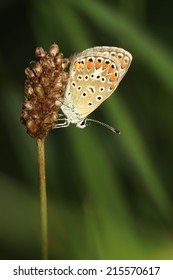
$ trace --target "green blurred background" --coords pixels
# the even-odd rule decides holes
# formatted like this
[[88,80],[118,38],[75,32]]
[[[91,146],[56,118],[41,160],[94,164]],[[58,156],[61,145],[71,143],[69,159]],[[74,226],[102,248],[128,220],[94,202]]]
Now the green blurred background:
[[46,141],[46,163],[48,200],[49,250],[50,259],[173,259],[173,166],[173,145],[172,141],[173,121],[173,30],[172,1],[151,0],[109,0],[105,1],[53,0],[46,1],[0,0],[0,24],[1,32],[0,55],[0,112],[1,130],[0,145],[1,149],[0,164],[0,259],[40,259],[40,221],[37,150],[35,141],[26,134],[26,129],[20,122],[21,104],[24,98],[23,84],[25,79],[24,70],[34,58],[35,48],[40,45],[47,50],[52,43],[56,42],[66,57],[90,47],[104,45],[121,47],[132,53],[133,57],[132,65],[116,92],[90,116],[122,130],[119,137],[103,127],[94,124],[83,130],[72,125],[67,129],[51,131]]

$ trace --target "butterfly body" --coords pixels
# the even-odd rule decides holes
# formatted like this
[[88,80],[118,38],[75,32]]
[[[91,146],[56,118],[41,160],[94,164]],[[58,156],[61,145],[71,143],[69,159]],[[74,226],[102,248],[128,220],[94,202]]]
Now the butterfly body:
[[64,102],[61,107],[62,111],[66,117],[66,124],[63,126],[67,126],[71,123],[75,123],[77,127],[83,128],[86,127],[86,117],[105,101],[116,89],[122,79],[126,73],[132,61],[132,57],[130,53],[121,48],[113,47],[101,46],[103,47],[96,47],[88,49],[76,55],[72,58],[71,63],[69,74],[69,78],[67,84],[64,96]]

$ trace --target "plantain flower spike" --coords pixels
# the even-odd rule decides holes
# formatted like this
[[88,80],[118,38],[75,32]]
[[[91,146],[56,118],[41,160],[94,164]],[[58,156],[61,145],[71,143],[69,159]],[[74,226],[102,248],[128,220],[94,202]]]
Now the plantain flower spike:
[[37,61],[30,61],[30,67],[26,68],[25,71],[27,78],[25,82],[25,99],[23,103],[23,109],[21,115],[21,122],[25,125],[27,129],[27,133],[34,138],[38,139],[44,139],[48,135],[49,131],[56,127],[57,120],[60,118],[59,110],[63,103],[63,96],[67,79],[68,79],[68,73],[64,71],[66,67],[67,68],[69,61],[68,59],[63,59],[63,54],[59,52],[59,48],[57,44],[52,44],[49,49],[48,53],[41,47],[37,47],[35,54],[37,58]]

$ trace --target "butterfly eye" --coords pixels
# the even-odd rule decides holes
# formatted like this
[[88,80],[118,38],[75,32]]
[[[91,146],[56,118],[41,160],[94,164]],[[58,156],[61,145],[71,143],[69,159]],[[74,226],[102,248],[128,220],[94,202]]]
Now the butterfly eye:
[[82,123],[81,121],[77,126],[77,127],[84,128],[87,126],[86,121],[86,119],[84,119],[83,121],[82,119]]

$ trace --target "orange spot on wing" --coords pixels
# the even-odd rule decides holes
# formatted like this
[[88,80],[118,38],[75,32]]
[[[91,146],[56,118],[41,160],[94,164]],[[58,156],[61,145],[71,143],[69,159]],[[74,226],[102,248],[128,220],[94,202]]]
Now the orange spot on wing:
[[111,65],[108,70],[108,74],[111,73],[113,73],[115,70]]
[[102,64],[102,68],[105,69],[110,65],[104,62]]
[[94,63],[90,61],[87,61],[86,63],[87,69],[91,69],[93,67]]
[[76,69],[81,70],[79,69],[84,69],[84,65],[82,63],[78,62],[76,62],[73,67],[74,72]]
[[74,72],[75,71],[77,67],[77,62],[76,62],[73,67]]
[[121,64],[121,63],[123,59],[123,55],[119,54],[118,53],[117,58],[118,60],[120,64]]
[[116,87],[116,83],[112,83],[111,87],[110,85],[110,90],[114,91]]
[[101,67],[102,63],[97,61],[95,63],[95,68],[98,69]]
[[81,69],[84,69],[86,67],[82,64],[81,63],[79,68]]
[[124,68],[122,69],[126,68],[127,64],[124,62],[121,63],[121,68]]
[[109,81],[116,81],[117,77],[116,78],[115,74],[114,74],[110,76]]

